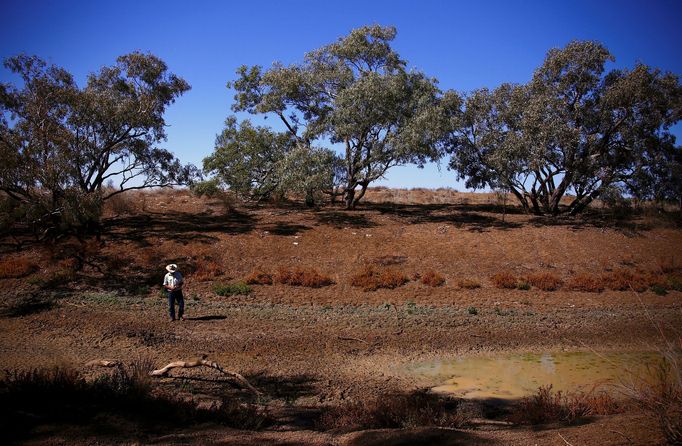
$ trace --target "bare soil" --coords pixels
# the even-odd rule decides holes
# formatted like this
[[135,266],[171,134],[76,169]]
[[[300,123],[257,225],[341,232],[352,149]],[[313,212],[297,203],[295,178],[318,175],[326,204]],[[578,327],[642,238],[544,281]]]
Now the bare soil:
[[[26,436],[26,444],[208,443],[223,444],[553,444],[601,444],[660,444],[663,439],[654,422],[638,412],[593,418],[578,426],[512,427],[494,420],[480,419],[464,430],[424,428],[349,432],[315,430],[315,419],[321,407],[442,384],[406,374],[405,365],[439,358],[516,352],[655,349],[664,334],[682,330],[682,293],[673,290],[663,297],[650,292],[606,291],[599,293],[497,289],[489,277],[504,270],[519,275],[550,272],[566,281],[578,274],[624,269],[650,271],[681,263],[682,232],[675,223],[655,215],[618,219],[596,210],[587,218],[545,220],[523,214],[513,206],[502,209],[493,195],[429,191],[370,190],[367,203],[353,212],[334,207],[307,209],[298,205],[225,207],[219,200],[198,199],[182,191],[138,194],[127,203],[126,213],[108,213],[102,244],[63,242],[49,249],[27,242],[15,251],[9,238],[3,246],[3,259],[28,258],[40,268],[27,277],[0,279],[5,295],[0,326],[0,352],[5,370],[70,365],[94,377],[103,370],[85,368],[87,360],[148,358],[158,366],[204,353],[227,369],[241,373],[266,395],[262,400],[276,421],[263,431],[253,432],[206,425],[166,432],[141,432],[134,427],[102,431],[76,426],[44,426]],[[160,387],[207,404],[223,396],[253,400],[213,369],[188,369],[159,380]],[[319,288],[256,284],[248,296],[219,297],[211,290],[215,283],[237,283],[254,271],[270,273],[293,267],[312,268],[334,280],[335,284]],[[350,284],[353,275],[367,265],[388,264],[415,279],[432,270],[447,279],[443,286],[431,287],[414,280],[401,287],[367,292]],[[176,262],[185,276],[186,321],[169,322],[164,298],[159,293],[166,263]],[[86,261],[81,270],[64,274],[70,252],[80,252]],[[222,269],[214,278],[199,274],[211,262]],[[461,278],[479,282],[480,289],[462,289],[457,284]]]

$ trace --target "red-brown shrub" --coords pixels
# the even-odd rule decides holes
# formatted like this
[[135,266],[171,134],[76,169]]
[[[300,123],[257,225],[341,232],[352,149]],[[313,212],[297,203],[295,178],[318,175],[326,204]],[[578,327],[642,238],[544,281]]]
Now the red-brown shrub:
[[532,274],[526,277],[527,282],[543,291],[554,291],[558,289],[563,283],[561,279],[553,273],[547,272],[543,272],[541,273]]
[[481,287],[481,285],[477,280],[465,278],[463,279],[459,279],[458,281],[458,285],[460,288],[467,289],[476,289]]
[[599,292],[603,291],[605,287],[603,282],[600,277],[588,274],[578,274],[570,279],[568,283],[568,288],[573,291],[592,292]]
[[274,281],[278,283],[294,286],[299,286],[315,288],[319,288],[333,284],[334,282],[330,277],[323,275],[312,269],[295,268],[291,269],[280,268],[276,274],[275,273]]
[[393,289],[403,285],[409,281],[409,278],[401,271],[390,268],[379,268],[369,265],[354,275],[351,280],[351,286],[362,287],[364,291],[374,291],[380,288],[384,288]]
[[0,278],[19,278],[28,275],[37,270],[37,265],[25,258],[10,258],[0,261]]
[[666,274],[654,271],[647,272],[649,273],[644,273],[646,283],[650,287],[658,287],[666,289],[669,288],[669,284],[668,277]]
[[223,274],[223,270],[220,264],[215,261],[211,260],[205,260],[201,259],[196,262],[196,269],[192,276],[195,280],[200,281],[210,281],[222,275]]
[[605,287],[615,291],[624,291],[632,289],[638,292],[646,291],[649,287],[647,277],[643,274],[625,269],[619,269],[602,275],[602,279]]
[[658,260],[658,266],[660,271],[667,274],[673,273],[678,271],[682,269],[682,267],[679,262],[678,263],[674,257],[670,256],[671,257],[662,258]]
[[273,281],[273,278],[271,274],[266,273],[262,271],[253,271],[243,280],[250,285],[272,285]]
[[433,287],[437,287],[442,286],[445,282],[445,278],[437,272],[433,271],[428,271],[422,275],[420,279],[421,283]]
[[514,275],[509,272],[499,272],[492,276],[491,279],[495,286],[499,288],[506,289],[514,289],[517,287],[518,279]]
[[77,258],[73,257],[65,259],[63,259],[58,261],[57,264],[58,270],[65,271],[70,271],[72,272],[78,270],[79,266],[79,262]]

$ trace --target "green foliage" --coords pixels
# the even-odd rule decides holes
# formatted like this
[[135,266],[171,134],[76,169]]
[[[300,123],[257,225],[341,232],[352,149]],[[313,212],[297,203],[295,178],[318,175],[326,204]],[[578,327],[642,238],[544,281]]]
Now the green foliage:
[[196,196],[200,197],[204,196],[209,198],[213,198],[219,195],[222,191],[219,184],[218,180],[214,178],[204,181],[200,181],[193,183],[190,187],[190,191]]
[[238,282],[240,283],[226,284],[215,284],[213,289],[216,294],[220,296],[245,295],[252,293],[252,288],[248,285],[244,283]]
[[325,192],[333,191],[337,181],[341,161],[332,150],[320,148],[312,148],[296,146],[278,164],[275,170],[278,181],[277,191],[282,194],[292,193],[305,196],[306,204],[310,206],[323,202]]
[[475,307],[472,306],[467,308],[467,312],[471,315],[477,315],[478,313],[478,309]]
[[[578,213],[608,188],[619,188],[635,195],[661,196],[670,197],[680,193],[662,186],[680,172],[680,150],[674,146],[674,139],[668,129],[679,120],[682,101],[682,88],[676,75],[638,64],[631,70],[615,70],[605,73],[605,63],[615,60],[605,47],[594,41],[573,41],[564,48],[550,50],[530,82],[524,85],[504,84],[492,91],[486,89],[476,90],[461,100],[455,95],[449,96],[447,103],[452,125],[449,140],[451,155],[450,167],[467,180],[467,187],[501,187],[511,191],[527,211],[539,214]],[[560,207],[561,198],[569,191],[576,197],[567,207]]]
[[[69,230],[86,231],[98,223],[103,201],[126,190],[186,183],[197,173],[193,166],[182,166],[170,152],[155,146],[166,138],[163,115],[167,106],[190,87],[184,80],[168,72],[164,62],[150,54],[132,53],[118,58],[115,65],[101,68],[99,72],[90,74],[85,88],[78,88],[71,74],[36,57],[22,55],[6,59],[4,65],[22,79],[21,87],[6,84],[0,85],[0,187],[13,201],[14,223],[21,222],[29,224],[43,236],[52,236]],[[103,185],[114,179],[119,182],[115,190],[107,190]]]
[[[358,28],[339,40],[307,54],[302,63],[287,66],[277,63],[264,72],[259,66],[250,67],[242,66],[237,71],[238,79],[228,85],[236,90],[234,110],[276,115],[284,124],[293,143],[300,149],[311,148],[314,141],[324,139],[344,146],[343,169],[335,175],[348,208],[354,207],[362,197],[368,185],[383,176],[390,167],[408,163],[422,163],[440,157],[438,148],[443,126],[447,124],[443,109],[439,106],[440,92],[436,86],[436,81],[419,72],[406,70],[406,62],[389,46],[396,34],[395,28],[375,25]],[[334,194],[335,190],[325,192]]]
[[682,279],[677,277],[671,276],[668,280],[668,284],[671,290],[680,291],[682,291]]
[[216,139],[214,152],[203,160],[205,173],[214,175],[214,179],[200,184],[211,192],[223,184],[246,199],[264,200],[274,197],[282,197],[290,193],[304,195],[309,205],[321,201],[320,193],[333,189],[339,161],[332,150],[298,145],[292,135],[285,133],[277,133],[265,127],[253,126],[250,121],[245,120],[238,124],[235,117],[229,117],[226,121],[224,130]]
[[214,153],[204,159],[203,164],[205,172],[216,176],[216,180],[226,185],[232,190],[245,197],[259,199],[267,199],[273,194],[279,183],[275,172],[277,165],[291,149],[293,143],[291,137],[286,134],[274,132],[265,127],[254,126],[247,120],[243,121],[238,125],[235,117],[231,116],[225,122],[225,127],[221,134],[217,136]]
[[655,284],[650,287],[650,288],[656,295],[663,296],[668,294],[668,292],[665,286],[659,284]]

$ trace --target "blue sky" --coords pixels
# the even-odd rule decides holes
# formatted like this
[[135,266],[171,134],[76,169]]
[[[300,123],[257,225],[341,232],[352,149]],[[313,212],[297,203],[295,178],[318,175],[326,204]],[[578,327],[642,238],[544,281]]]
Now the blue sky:
[[[549,48],[563,46],[572,39],[600,40],[616,57],[615,67],[631,67],[639,61],[682,76],[682,1],[670,0],[630,1],[418,1],[304,1],[300,0],[248,2],[164,1],[61,1],[3,0],[1,8],[3,18],[0,30],[0,54],[2,58],[20,53],[35,54],[72,72],[82,86],[88,73],[114,63],[116,56],[136,50],[152,53],[162,58],[173,72],[185,78],[193,87],[167,111],[168,141],[163,145],[184,161],[197,164],[212,151],[215,137],[230,111],[233,93],[225,88],[226,81],[234,79],[235,69],[242,64],[270,66],[274,61],[293,63],[301,60],[306,52],[333,41],[357,27],[368,24],[395,25],[399,31],[393,46],[411,66],[439,79],[441,88],[467,91],[481,87],[493,88],[503,82],[527,82]],[[396,187],[452,187],[463,190],[454,173],[432,165],[422,169],[411,166],[392,169],[380,184]],[[3,67],[0,71],[0,82],[17,81]],[[277,120],[252,118],[256,122],[275,126]],[[682,126],[677,124],[675,134],[682,137]]]

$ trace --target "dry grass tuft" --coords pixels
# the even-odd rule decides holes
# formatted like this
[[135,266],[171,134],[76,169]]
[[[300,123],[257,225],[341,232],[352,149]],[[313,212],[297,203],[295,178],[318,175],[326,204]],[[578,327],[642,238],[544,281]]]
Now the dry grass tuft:
[[384,288],[393,289],[403,285],[410,280],[402,271],[390,268],[378,268],[368,265],[352,277],[351,282],[351,286],[360,287],[365,291],[374,291],[380,288]]
[[110,217],[124,215],[136,215],[144,212],[146,208],[146,194],[143,192],[137,193],[129,191],[115,195],[104,202],[103,216]]
[[465,279],[459,279],[457,283],[460,288],[467,289],[474,289],[481,288],[481,283],[474,279],[463,278]]
[[244,280],[246,284],[253,285],[273,285],[273,278],[271,274],[266,273],[262,271],[252,271]]
[[422,284],[427,285],[433,287],[437,287],[442,286],[445,282],[445,278],[437,272],[433,271],[427,271],[426,273],[420,276],[420,280]]
[[334,284],[334,281],[328,276],[321,274],[313,269],[296,268],[290,269],[280,268],[274,276],[274,281],[278,283],[294,286],[301,286],[305,287],[318,288]]
[[18,278],[26,276],[34,272],[38,269],[37,265],[27,259],[22,257],[23,258],[11,258],[0,261],[0,278]]
[[634,383],[622,386],[625,393],[633,399],[636,404],[657,422],[669,445],[682,445],[682,341],[678,337],[678,341],[669,341],[664,339],[665,345],[661,351],[661,360],[649,367],[648,377],[637,379]]
[[567,285],[569,289],[575,291],[590,292],[594,292],[598,293],[603,291],[605,288],[604,284],[600,277],[588,274],[578,274],[570,279]]
[[496,287],[504,289],[515,289],[517,286],[518,280],[512,273],[508,272],[499,272],[492,276],[491,280],[495,285]]
[[554,291],[560,288],[563,282],[556,274],[548,272],[538,273],[529,275],[526,279],[529,284],[543,291]]
[[457,401],[444,398],[423,391],[410,394],[394,394],[371,400],[354,402],[326,409],[323,413],[318,423],[318,427],[324,430],[341,428],[366,429],[397,428],[412,428],[426,426],[461,428],[468,422],[469,418],[463,411],[459,409]]
[[551,385],[539,387],[536,394],[524,398],[516,404],[509,418],[513,423],[534,425],[557,422],[573,424],[582,418],[597,415],[607,415],[623,412],[623,407],[607,393],[593,389],[588,392],[579,392],[565,393],[560,391],[554,392]]

